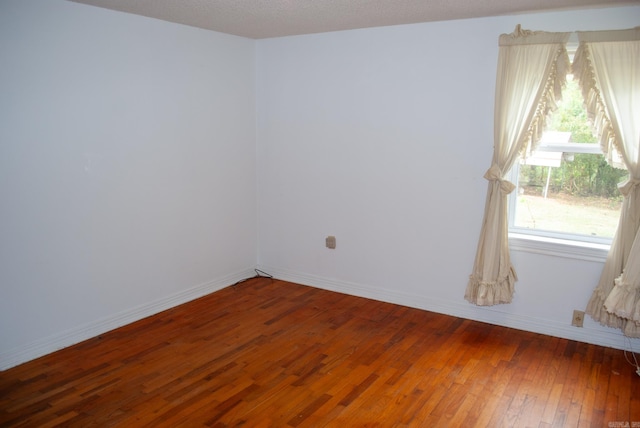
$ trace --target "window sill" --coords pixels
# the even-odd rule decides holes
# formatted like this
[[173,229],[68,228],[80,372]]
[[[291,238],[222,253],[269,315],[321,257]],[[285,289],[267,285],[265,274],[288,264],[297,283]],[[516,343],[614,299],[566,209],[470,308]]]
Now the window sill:
[[582,260],[597,262],[604,262],[609,251],[610,245],[553,238],[531,235],[515,233],[509,233],[509,245],[511,250],[539,254]]

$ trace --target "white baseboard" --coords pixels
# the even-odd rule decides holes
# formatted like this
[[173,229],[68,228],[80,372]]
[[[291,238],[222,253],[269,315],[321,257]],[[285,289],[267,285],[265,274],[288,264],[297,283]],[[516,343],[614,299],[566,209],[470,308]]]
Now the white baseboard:
[[241,271],[221,277],[211,281],[139,306],[87,324],[61,332],[10,351],[0,354],[0,371],[4,370],[94,337],[114,329],[139,320],[222,289],[243,279],[256,276],[252,267]]
[[561,323],[500,311],[500,306],[482,307],[473,305],[465,301],[461,293],[460,302],[452,302],[430,297],[409,294],[387,289],[382,289],[344,281],[333,279],[267,266],[258,266],[259,269],[269,273],[278,279],[318,288],[424,310],[521,330],[603,346],[618,349],[629,349],[630,342],[634,350],[640,350],[640,339],[628,339],[618,330],[601,326],[587,316],[583,328],[577,328],[569,325],[569,319],[566,325]]
[[[493,307],[480,307],[469,304],[461,298],[461,302],[452,302],[385,289],[266,266],[258,266],[259,269],[279,279],[327,290],[401,305],[517,329],[618,349],[629,349],[629,339],[624,337],[619,330],[602,327],[587,317],[584,328],[577,328],[555,322],[503,312]],[[166,297],[48,337],[7,352],[0,353],[0,371],[7,369],[80,342],[219,290],[246,278],[253,277],[255,273],[252,267],[242,271],[222,277]],[[640,349],[640,339],[631,339],[632,349]]]

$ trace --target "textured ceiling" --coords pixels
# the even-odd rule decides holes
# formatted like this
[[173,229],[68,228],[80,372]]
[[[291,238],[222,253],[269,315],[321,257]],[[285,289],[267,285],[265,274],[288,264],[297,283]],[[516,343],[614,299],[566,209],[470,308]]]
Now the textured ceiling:
[[640,0],[70,0],[77,2],[202,28],[256,39],[371,27],[522,13],[540,11],[589,7],[600,7],[629,4],[639,4]]

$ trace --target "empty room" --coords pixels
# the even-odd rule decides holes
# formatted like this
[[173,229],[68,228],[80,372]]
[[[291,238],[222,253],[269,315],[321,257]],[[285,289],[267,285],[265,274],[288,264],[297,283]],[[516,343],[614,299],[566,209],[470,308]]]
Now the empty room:
[[640,3],[636,1],[574,0],[470,2],[466,1],[236,0],[0,0],[0,426],[274,426],[480,426],[640,426],[640,139]]

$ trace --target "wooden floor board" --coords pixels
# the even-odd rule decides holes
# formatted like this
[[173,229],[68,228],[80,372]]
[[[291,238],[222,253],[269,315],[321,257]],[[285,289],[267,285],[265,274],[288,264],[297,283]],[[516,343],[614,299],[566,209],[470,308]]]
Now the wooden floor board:
[[608,426],[612,424],[640,424],[640,379],[621,351],[515,330],[265,278],[255,278],[0,373],[0,427],[108,427],[198,427],[415,427],[434,426],[495,427]]

